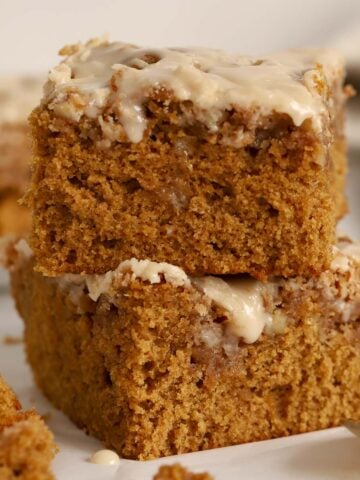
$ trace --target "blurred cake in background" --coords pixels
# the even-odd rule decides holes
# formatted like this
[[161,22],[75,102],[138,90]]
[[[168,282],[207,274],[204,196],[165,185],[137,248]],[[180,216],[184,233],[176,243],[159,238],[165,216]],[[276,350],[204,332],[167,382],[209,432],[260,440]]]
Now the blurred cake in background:
[[28,131],[27,118],[32,109],[38,102],[41,95],[43,81],[38,77],[26,76],[0,77],[0,235],[25,233],[28,229],[29,219],[27,209],[19,204],[18,201],[25,191],[29,173],[30,141],[28,137]]
[[207,473],[192,473],[179,464],[175,464],[173,465],[169,465],[161,466],[158,472],[154,477],[153,480],[211,480],[214,478]]
[[[331,46],[343,54],[346,63],[347,77],[347,82],[353,86],[358,94],[360,91],[360,55],[359,51],[360,37],[360,26],[359,22],[356,22],[352,27],[346,26],[341,33],[337,33],[334,37],[331,43]],[[347,115],[346,132],[350,152],[354,154],[354,160],[358,157],[358,153],[360,148],[360,138],[359,134],[360,124],[360,98],[357,94],[354,99],[349,103],[349,107]]]

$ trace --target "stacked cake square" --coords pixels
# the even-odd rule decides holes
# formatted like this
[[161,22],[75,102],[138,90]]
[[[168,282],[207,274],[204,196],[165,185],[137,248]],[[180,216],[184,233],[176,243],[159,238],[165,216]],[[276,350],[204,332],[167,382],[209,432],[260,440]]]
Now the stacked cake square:
[[345,100],[352,93],[344,85],[344,66],[338,53],[324,49],[295,50],[257,58],[204,49],[173,49],[145,48],[100,39],[63,48],[64,60],[50,72],[41,104],[30,116],[34,146],[32,181],[26,199],[32,211],[32,231],[28,243],[21,239],[7,248],[14,296],[25,325],[26,352],[37,383],[46,396],[78,425],[127,458],[145,459],[300,433],[337,425],[347,418],[360,418],[360,245],[345,236],[336,238],[336,223],[347,210],[344,194],[346,155],[343,129]]

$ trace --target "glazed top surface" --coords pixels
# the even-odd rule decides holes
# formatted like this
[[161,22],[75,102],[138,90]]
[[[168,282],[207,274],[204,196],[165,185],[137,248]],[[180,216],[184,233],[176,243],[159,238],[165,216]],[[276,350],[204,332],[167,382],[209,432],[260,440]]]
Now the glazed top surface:
[[116,115],[131,142],[140,142],[148,124],[143,106],[146,99],[157,91],[164,89],[180,101],[190,101],[200,118],[212,131],[216,131],[219,120],[225,109],[250,109],[256,118],[276,112],[289,115],[297,127],[307,119],[311,119],[316,130],[322,131],[333,102],[329,88],[338,79],[342,84],[343,74],[343,59],[336,51],[328,49],[311,49],[291,50],[260,57],[231,54],[222,51],[202,48],[142,48],[122,42],[110,42],[99,38],[86,43],[65,47],[60,53],[66,57],[59,65],[50,71],[43,101],[57,114],[78,122],[83,115],[92,118],[101,117],[109,106]]

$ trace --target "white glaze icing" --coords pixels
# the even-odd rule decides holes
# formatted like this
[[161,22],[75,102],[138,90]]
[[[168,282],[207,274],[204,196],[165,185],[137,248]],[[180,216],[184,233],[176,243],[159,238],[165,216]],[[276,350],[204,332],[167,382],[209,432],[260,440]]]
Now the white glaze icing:
[[190,286],[190,279],[182,269],[176,266],[163,262],[159,263],[148,260],[138,260],[132,257],[132,259],[121,262],[116,270],[107,272],[103,275],[89,275],[85,276],[90,298],[95,301],[98,299],[101,294],[108,291],[114,279],[118,276],[130,271],[131,279],[139,279],[153,284],[160,283],[163,277],[165,281],[170,283],[175,286]]
[[[147,124],[142,105],[152,89],[164,88],[170,91],[181,101],[190,100],[197,109],[197,114],[214,132],[224,110],[236,107],[253,109],[255,115],[268,114],[274,111],[287,114],[291,117],[295,125],[299,126],[307,119],[311,119],[318,132],[327,122],[329,113],[323,88],[319,87],[319,80],[323,79],[326,84],[331,83],[338,77],[342,78],[343,64],[342,58],[335,51],[323,49],[308,49],[288,51],[259,58],[226,53],[221,51],[199,48],[188,49],[182,48],[141,48],[121,42],[109,43],[102,39],[71,47],[70,55],[50,72],[44,100],[55,113],[75,121],[86,115],[92,118],[101,117],[102,109],[109,103],[117,115],[130,141],[140,142]],[[157,62],[147,63],[146,56],[154,56]]]
[[121,462],[120,458],[116,452],[111,450],[105,449],[96,452],[91,456],[90,461],[92,463],[102,465],[119,465]]
[[36,77],[15,76],[13,77],[0,77],[0,122],[12,123],[19,122],[25,122],[32,109],[38,104],[42,94],[43,79]]
[[[166,263],[160,263],[147,260],[138,260],[133,258],[123,262],[113,271],[109,271],[102,275],[72,275],[65,280],[75,285],[82,281],[86,284],[89,296],[93,301],[97,301],[102,294],[109,294],[113,283],[115,279],[121,277],[126,273],[130,274],[130,279],[136,279],[153,284],[161,283],[162,279],[176,287],[190,287],[192,283],[202,290],[206,296],[229,312],[228,327],[232,334],[243,338],[245,342],[252,343],[257,340],[266,326],[271,327],[271,315],[265,311],[262,295],[265,289],[270,289],[272,284],[267,285],[251,279],[240,279],[226,280],[216,277],[208,276],[197,278],[191,278],[179,267]],[[65,277],[62,275],[62,283]]]
[[259,338],[266,325],[271,325],[272,316],[265,310],[263,297],[263,293],[267,285],[253,279],[229,279],[225,280],[219,277],[207,276],[192,280],[209,298],[229,312],[228,326],[230,331],[237,336],[242,338],[247,343],[253,343]]
[[353,242],[349,239],[344,239],[339,241],[333,250],[334,257],[331,264],[331,270],[337,270],[341,272],[346,272],[350,271],[353,263],[354,262],[360,263],[360,242]]

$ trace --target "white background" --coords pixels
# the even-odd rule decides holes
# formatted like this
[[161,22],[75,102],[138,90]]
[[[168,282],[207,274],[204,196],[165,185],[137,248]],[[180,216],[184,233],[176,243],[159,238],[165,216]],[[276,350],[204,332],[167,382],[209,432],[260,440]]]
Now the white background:
[[[128,41],[146,46],[184,46],[195,45],[217,47],[247,53],[262,53],[281,48],[328,44],[346,32],[356,30],[360,22],[360,0],[129,0],[125,1],[117,0],[0,0],[0,74],[24,72],[44,72],[58,62],[56,53],[65,43],[72,43],[109,32],[112,39]],[[357,48],[360,52],[360,38]]]

